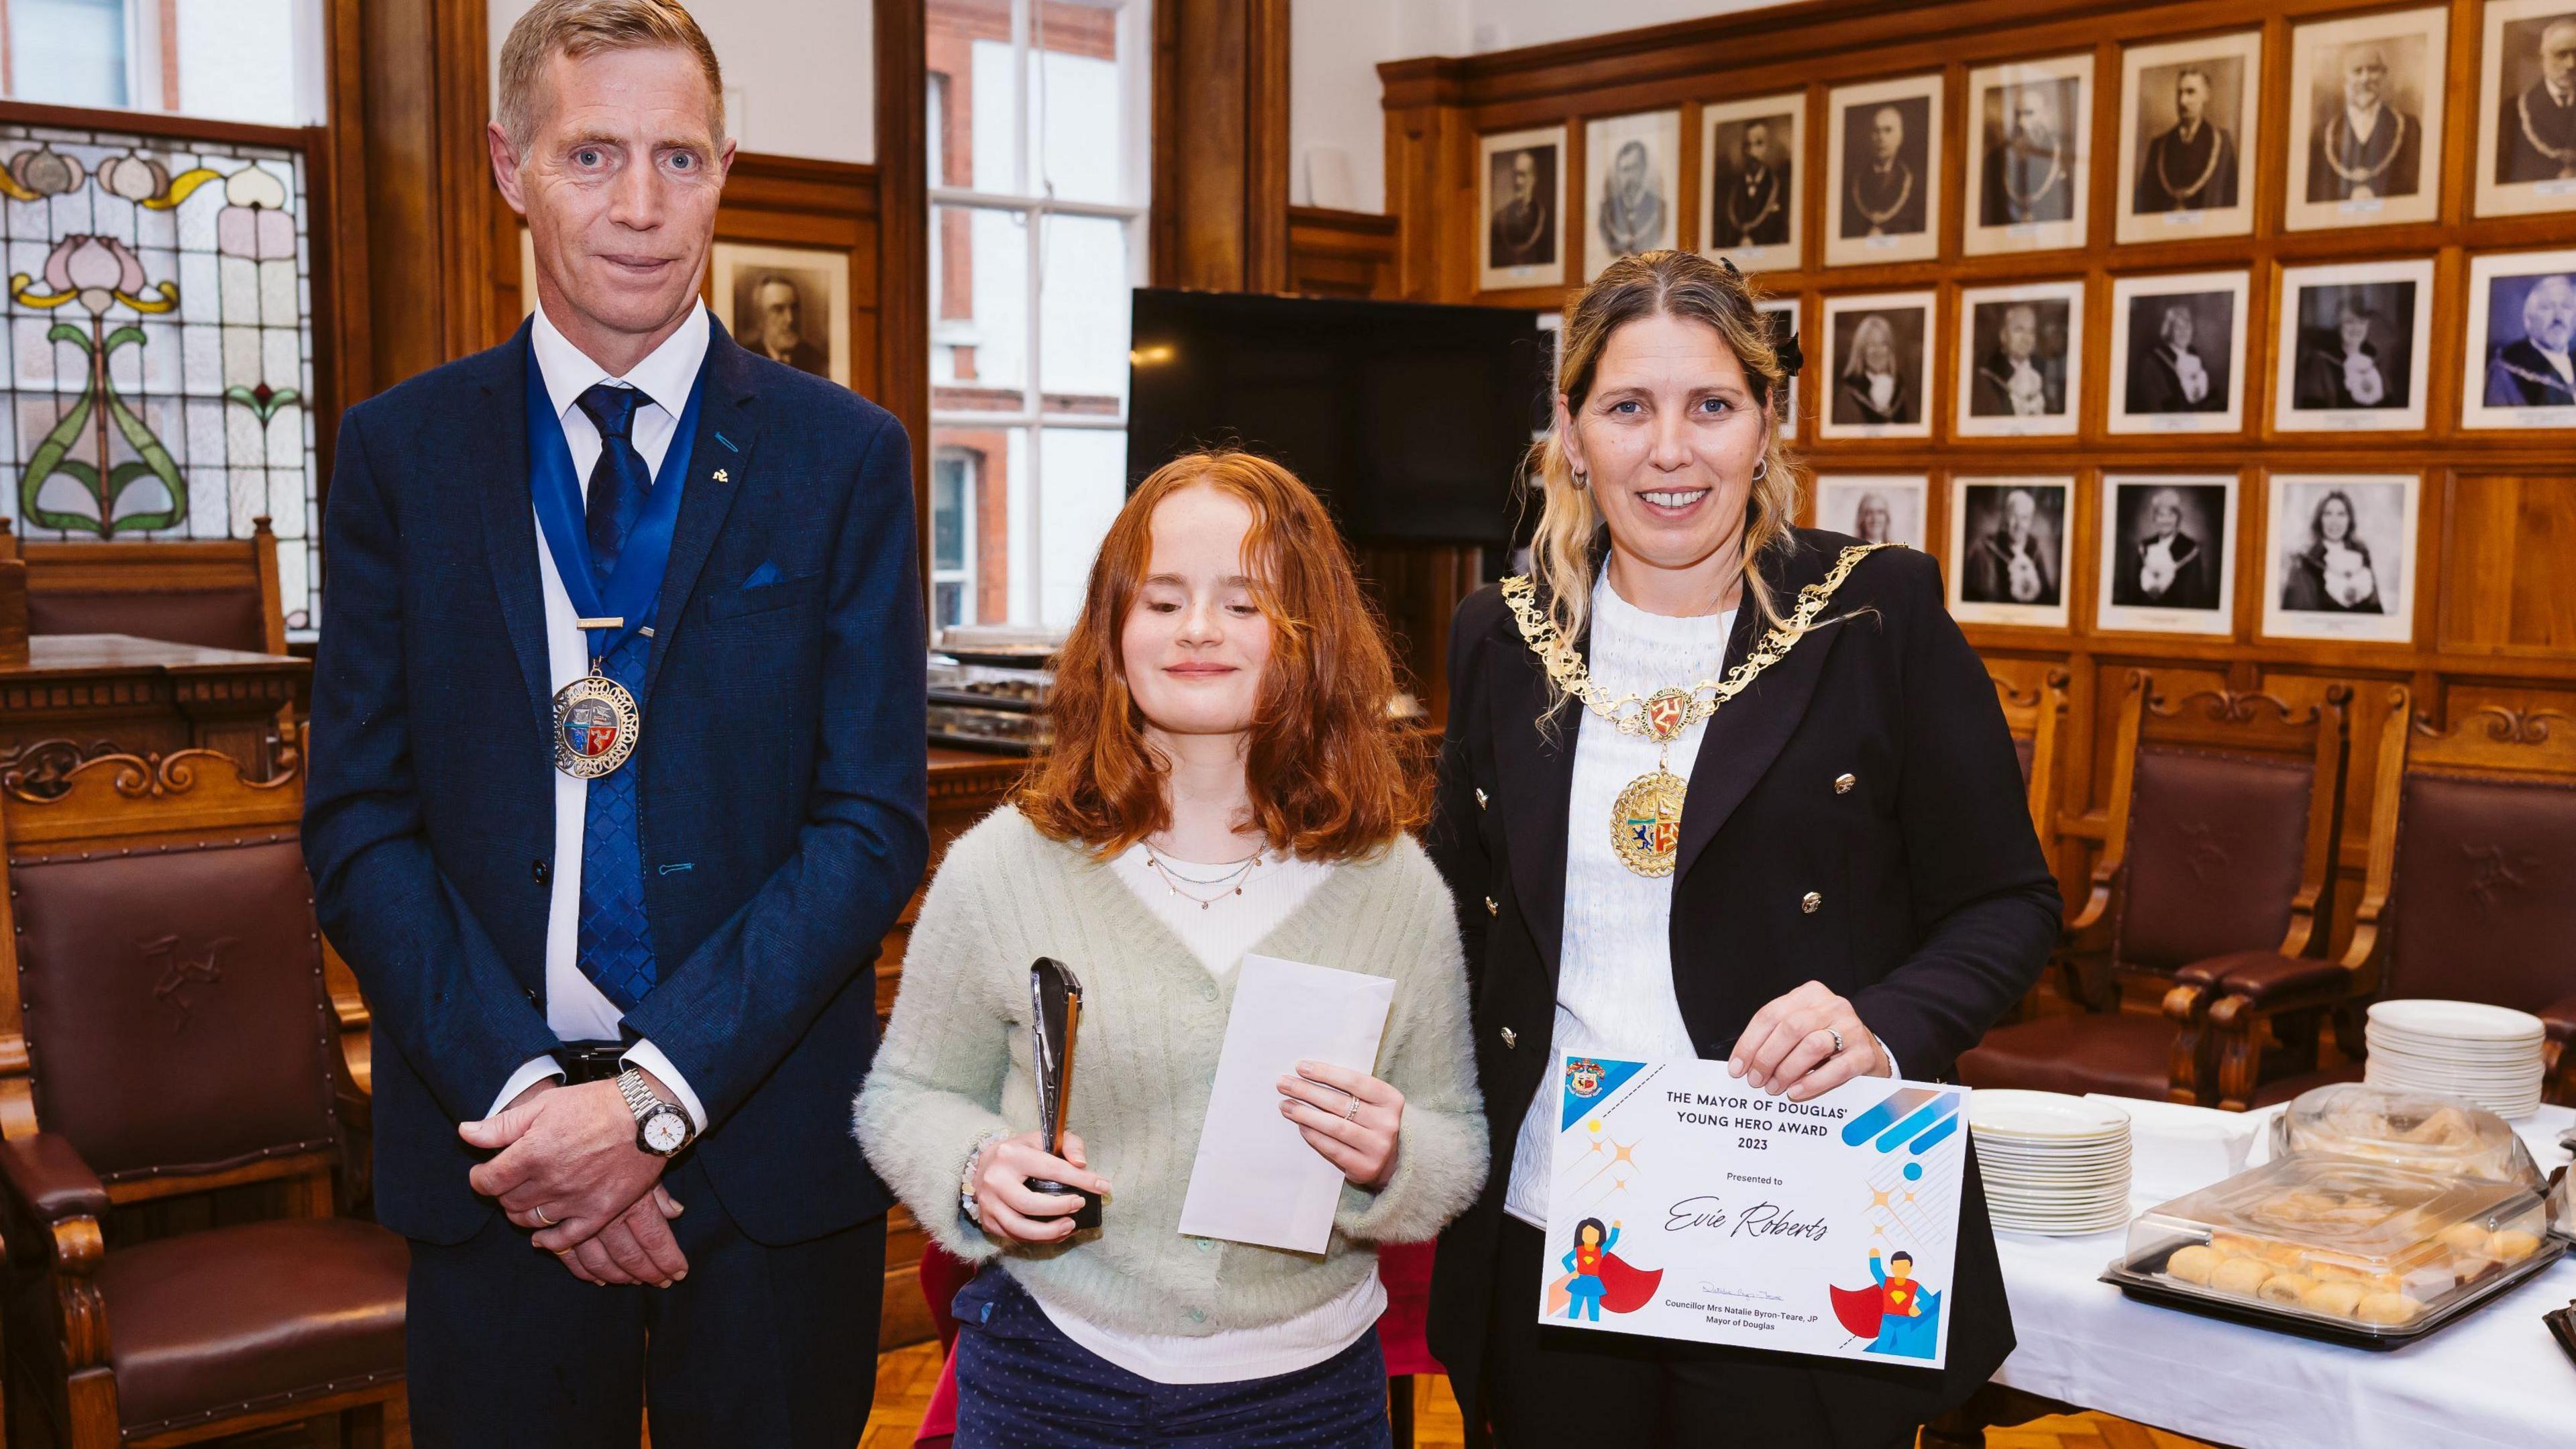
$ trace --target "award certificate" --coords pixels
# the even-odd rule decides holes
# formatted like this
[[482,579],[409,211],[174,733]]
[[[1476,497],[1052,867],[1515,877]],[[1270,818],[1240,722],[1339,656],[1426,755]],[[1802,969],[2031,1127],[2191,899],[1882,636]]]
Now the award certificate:
[[1544,1324],[1934,1368],[1944,1366],[1966,1142],[1963,1087],[1864,1076],[1804,1103],[1750,1089],[1719,1060],[1631,1061],[1564,1056],[1539,1312]]

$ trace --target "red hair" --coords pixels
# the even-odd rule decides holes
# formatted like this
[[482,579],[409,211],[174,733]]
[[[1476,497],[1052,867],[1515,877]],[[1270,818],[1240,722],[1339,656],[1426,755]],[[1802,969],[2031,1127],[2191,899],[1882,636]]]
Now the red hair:
[[1274,847],[1309,859],[1344,860],[1373,854],[1428,817],[1427,740],[1388,714],[1398,687],[1386,635],[1359,586],[1346,548],[1316,495],[1285,467],[1254,454],[1224,451],[1186,455],[1159,469],[1134,490],[1109,528],[1090,575],[1082,612],[1057,659],[1049,707],[1054,742],[1021,782],[1014,803],[1035,828],[1052,839],[1080,842],[1105,859],[1170,825],[1165,763],[1148,744],[1124,674],[1120,635],[1150,566],[1152,515],[1163,500],[1189,487],[1208,486],[1246,502],[1254,517],[1242,548],[1254,600],[1271,627],[1271,649],[1250,731],[1245,765],[1252,820]]

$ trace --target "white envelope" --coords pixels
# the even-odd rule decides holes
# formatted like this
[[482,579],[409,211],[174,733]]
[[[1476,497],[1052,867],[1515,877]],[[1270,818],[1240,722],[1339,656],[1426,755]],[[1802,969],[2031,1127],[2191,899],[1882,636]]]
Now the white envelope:
[[1371,1074],[1393,997],[1392,979],[1249,954],[1239,966],[1235,995],[1178,1227],[1180,1233],[1312,1253],[1325,1252],[1344,1181],[1341,1171],[1313,1149],[1279,1107],[1278,1077],[1295,1074],[1299,1061],[1318,1061]]

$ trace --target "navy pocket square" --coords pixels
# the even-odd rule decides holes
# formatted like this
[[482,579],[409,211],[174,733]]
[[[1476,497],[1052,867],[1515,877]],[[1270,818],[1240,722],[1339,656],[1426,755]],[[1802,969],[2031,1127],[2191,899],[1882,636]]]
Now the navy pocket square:
[[774,561],[765,561],[744,579],[740,587],[745,590],[757,589],[776,585],[783,581],[782,572]]

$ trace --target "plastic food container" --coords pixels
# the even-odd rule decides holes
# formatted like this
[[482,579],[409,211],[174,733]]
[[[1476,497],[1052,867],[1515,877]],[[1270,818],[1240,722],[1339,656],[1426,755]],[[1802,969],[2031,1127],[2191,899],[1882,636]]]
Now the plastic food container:
[[2539,1270],[2565,1252],[2566,1242],[2551,1235],[2541,1193],[2521,1183],[2459,1177],[2355,1158],[2300,1151],[2155,1208],[2132,1222],[2125,1252],[2105,1276],[2138,1296],[2364,1346],[2391,1347],[2428,1331]]
[[2295,1152],[2319,1152],[2416,1168],[2448,1177],[2473,1177],[2521,1183],[2536,1190],[2546,1181],[2530,1151],[2502,1117],[2456,1098],[2345,1082],[2314,1089],[2296,1098],[2272,1123],[2273,1157]]

